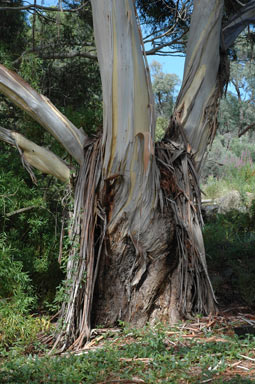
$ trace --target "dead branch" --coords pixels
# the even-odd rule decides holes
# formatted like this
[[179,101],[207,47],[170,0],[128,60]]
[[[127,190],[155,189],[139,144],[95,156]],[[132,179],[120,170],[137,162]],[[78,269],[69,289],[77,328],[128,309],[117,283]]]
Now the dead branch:
[[35,208],[43,208],[41,207],[35,206],[32,206],[28,207],[22,208],[12,212],[6,214],[7,217],[10,217],[17,214],[31,210]]
[[0,140],[1,140],[13,146],[18,150],[21,157],[22,163],[25,168],[29,173],[34,183],[36,183],[36,179],[31,168],[31,166],[39,170],[44,173],[53,175],[59,179],[64,182],[69,182],[70,178],[70,170],[64,162],[57,156],[52,152],[47,149],[42,147],[27,139],[22,135],[18,133],[4,128],[0,126]]
[[30,4],[25,6],[17,7],[0,7],[0,11],[15,11],[32,10],[36,10],[36,9],[44,11],[59,12],[77,12],[83,9],[87,4],[87,2],[86,1],[83,5],[77,8],[73,9],[65,9],[57,7],[48,7],[36,4]]
[[255,127],[255,123],[248,125],[247,127],[240,132],[238,134],[239,139],[242,135],[243,136],[249,129],[250,131],[250,129]]

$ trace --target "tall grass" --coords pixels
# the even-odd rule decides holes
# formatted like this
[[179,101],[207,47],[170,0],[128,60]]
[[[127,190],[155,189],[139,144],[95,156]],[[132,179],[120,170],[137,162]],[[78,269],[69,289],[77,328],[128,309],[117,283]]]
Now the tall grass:
[[244,149],[239,157],[233,156],[230,152],[223,161],[223,168],[221,177],[216,177],[210,174],[207,179],[202,186],[202,189],[206,196],[206,198],[214,199],[226,195],[229,191],[236,190],[241,194],[250,193],[255,193],[255,165],[250,152]]

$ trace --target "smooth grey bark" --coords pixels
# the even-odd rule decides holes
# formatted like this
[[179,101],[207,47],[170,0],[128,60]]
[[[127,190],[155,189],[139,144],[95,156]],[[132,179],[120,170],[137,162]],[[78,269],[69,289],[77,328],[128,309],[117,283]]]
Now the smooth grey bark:
[[227,49],[231,47],[234,43],[236,39],[240,34],[247,26],[251,24],[255,24],[255,1],[251,0],[248,4],[242,7],[239,12],[233,16],[223,28],[223,49]]
[[40,95],[33,89],[19,76],[14,72],[6,68],[2,65],[0,65],[0,92],[9,98],[13,103],[26,112],[36,121],[53,135],[63,146],[80,165],[83,160],[83,150],[87,137],[85,133],[75,127],[47,98],[42,95]]
[[[144,227],[146,228],[157,205],[159,186],[158,172],[156,166],[154,152],[154,133],[155,129],[154,106],[150,81],[148,70],[145,65],[141,47],[141,41],[134,11],[133,2],[129,0],[106,0],[101,1],[93,0],[92,3],[94,30],[102,82],[104,106],[103,148],[104,152],[103,161],[103,174],[105,179],[118,174],[120,182],[114,198],[109,225],[112,229],[122,215],[128,216],[129,226],[127,230],[135,233],[142,232]],[[143,215],[139,214],[140,210],[143,210]]]
[[187,142],[190,146],[190,150],[194,156],[197,169],[199,170],[210,138],[215,136],[217,122],[217,105],[220,97],[218,79],[220,60],[220,37],[224,0],[194,0],[194,10],[192,16],[187,49],[187,54],[185,62],[184,76],[181,89],[177,99],[177,103],[174,114],[177,124],[182,127],[186,137]]
[[70,182],[70,170],[66,164],[57,156],[53,153],[47,149],[39,146],[26,138],[22,135],[17,132],[10,131],[0,126],[0,140],[1,140],[15,147],[19,150],[23,164],[29,172],[33,179],[35,179],[30,166],[34,167],[44,173],[52,175],[64,182]]

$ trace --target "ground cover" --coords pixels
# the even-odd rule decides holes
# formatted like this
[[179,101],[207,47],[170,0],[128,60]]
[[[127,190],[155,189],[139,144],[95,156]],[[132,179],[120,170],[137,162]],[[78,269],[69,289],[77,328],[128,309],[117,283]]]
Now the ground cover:
[[253,334],[244,334],[255,329],[255,316],[248,313],[239,312],[241,308],[236,308],[235,313],[227,310],[211,317],[198,317],[190,321],[182,322],[173,327],[167,326],[160,323],[140,329],[133,329],[123,324],[113,329],[98,328],[93,331],[91,341],[82,349],[73,353],[68,352],[60,355],[54,352],[48,356],[52,341],[50,336],[39,334],[30,345],[30,354],[28,346],[23,349],[23,353],[12,348],[8,352],[5,357],[0,359],[0,382],[11,384],[27,383],[31,384],[46,383],[85,383],[90,384],[127,383],[181,383],[185,384],[202,383],[255,383],[255,338]]

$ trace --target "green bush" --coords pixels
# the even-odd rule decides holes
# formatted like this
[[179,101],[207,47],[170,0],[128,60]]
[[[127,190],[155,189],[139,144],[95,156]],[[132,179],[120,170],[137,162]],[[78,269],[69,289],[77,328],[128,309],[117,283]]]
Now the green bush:
[[46,320],[32,317],[29,313],[34,307],[36,303],[36,298],[33,291],[30,278],[27,273],[22,270],[23,267],[22,262],[14,260],[12,254],[13,250],[7,245],[6,235],[2,234],[0,238],[0,325],[0,355],[6,355],[10,350],[14,349],[23,353],[25,348],[31,348],[32,344],[37,344],[37,335],[40,331],[49,329],[49,324]]
[[232,211],[225,214],[219,214],[206,224],[204,231],[204,238],[209,270],[216,293],[222,300],[226,304],[234,300],[239,300],[251,306],[255,305],[255,268],[254,259],[255,237],[255,200],[253,202],[249,212],[244,213],[237,211]]
[[[204,176],[202,189],[207,198],[211,198],[214,199],[228,193],[230,191],[235,190],[239,191],[243,195],[247,192],[254,193],[255,189],[255,165],[251,153],[246,150],[242,150],[239,156],[230,151],[226,151],[223,159],[220,154],[215,151],[213,156],[219,156],[222,166],[220,167],[220,171],[216,172],[207,164],[203,172]],[[212,172],[207,174],[205,178],[205,172]]]
[[[62,209],[61,200],[65,187],[48,176],[43,176],[38,173],[38,186],[33,185],[27,173],[21,166],[19,156],[14,150],[8,150],[1,155],[0,164],[0,232],[5,234],[4,239],[4,244],[5,250],[11,258],[13,265],[18,267],[21,273],[25,273],[31,280],[30,284],[33,288],[38,299],[39,304],[43,305],[44,301],[52,301],[55,295],[56,287],[61,282],[63,275],[58,263],[59,243],[62,214]],[[28,211],[18,212],[22,208],[28,208]]]

